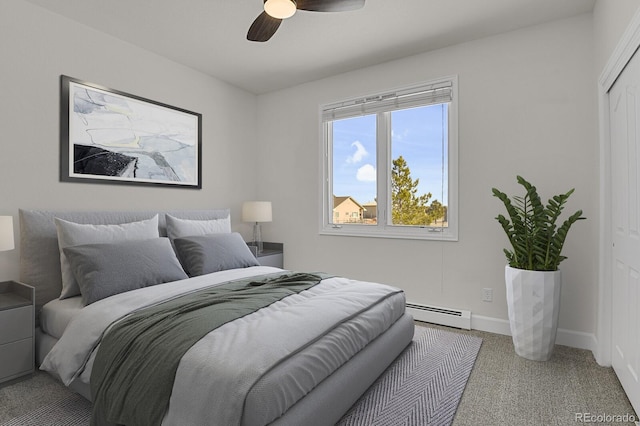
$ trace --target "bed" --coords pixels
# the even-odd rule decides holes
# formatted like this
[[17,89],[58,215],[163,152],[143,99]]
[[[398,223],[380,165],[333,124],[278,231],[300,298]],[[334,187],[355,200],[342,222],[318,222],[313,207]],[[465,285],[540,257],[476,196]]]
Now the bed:
[[[36,357],[40,366],[87,399],[107,402],[125,401],[134,396],[141,398],[125,424],[145,424],[154,411],[164,424],[279,425],[334,425],[413,339],[413,320],[405,311],[404,293],[395,287],[314,273],[299,273],[258,265],[247,258],[230,231],[229,209],[195,211],[63,212],[20,209],[21,249],[21,281],[36,287]],[[123,354],[130,358],[130,347],[118,348],[119,336],[130,336],[128,326],[155,320],[159,309],[174,309],[186,299],[199,305],[205,294],[237,291],[259,292],[268,299],[250,313],[237,313],[235,319],[221,319],[218,327],[194,337],[196,343],[181,343],[187,351],[173,356],[178,359],[168,390],[168,404],[147,400],[142,392],[156,386],[148,383],[165,383],[158,366],[171,356],[159,352],[182,338],[188,324],[201,323],[199,317],[186,325],[171,324],[158,334],[164,339],[157,347],[140,343],[148,352],[132,357],[130,368],[147,374],[126,382],[133,375],[121,373],[120,380],[132,389],[123,396],[96,391],[97,383],[118,383],[118,391],[125,389],[105,366]],[[143,223],[146,230],[157,227],[153,238],[143,233],[129,241],[74,242],[65,232],[96,228],[123,231],[119,228]],[[179,254],[170,262],[161,258],[163,267],[141,265],[161,252],[164,257],[168,251]],[[126,274],[129,291],[112,290],[108,281]],[[64,277],[70,271],[78,278],[79,294],[70,291]],[[153,284],[134,284],[166,269],[171,270]],[[110,424],[102,412],[94,410],[95,424]],[[130,227],[124,231],[128,237],[140,232]],[[136,263],[136,272],[123,265],[128,262]],[[173,312],[161,314],[173,321]],[[66,258],[61,264],[61,245]],[[170,339],[172,329],[180,330]]]

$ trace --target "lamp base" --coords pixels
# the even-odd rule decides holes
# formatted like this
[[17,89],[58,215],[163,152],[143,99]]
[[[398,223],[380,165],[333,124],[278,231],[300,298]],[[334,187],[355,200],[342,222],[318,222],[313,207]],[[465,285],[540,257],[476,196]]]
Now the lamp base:
[[257,252],[262,254],[263,250],[263,243],[261,233],[261,227],[260,225],[257,221],[254,225],[253,230],[253,241],[254,243],[257,247]]

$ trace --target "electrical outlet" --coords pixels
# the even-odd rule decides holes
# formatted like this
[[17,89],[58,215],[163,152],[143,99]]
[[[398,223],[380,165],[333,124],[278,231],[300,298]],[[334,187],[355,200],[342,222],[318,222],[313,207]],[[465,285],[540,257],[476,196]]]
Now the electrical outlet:
[[492,302],[493,298],[493,289],[491,288],[483,288],[482,293],[482,300],[485,302]]

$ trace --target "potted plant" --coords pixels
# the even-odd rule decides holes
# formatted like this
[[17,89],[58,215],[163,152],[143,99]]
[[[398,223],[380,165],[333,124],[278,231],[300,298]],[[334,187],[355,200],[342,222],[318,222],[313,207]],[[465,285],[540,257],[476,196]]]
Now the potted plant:
[[561,254],[568,231],[575,222],[584,218],[580,209],[566,219],[559,228],[556,224],[568,199],[574,190],[552,197],[544,207],[535,187],[518,175],[516,181],[525,188],[525,196],[515,196],[511,199],[504,193],[492,187],[493,195],[503,202],[509,217],[499,214],[496,218],[504,230],[511,244],[511,249],[503,249],[509,263],[505,269],[505,276],[510,327],[516,353],[525,358],[544,362],[550,358],[555,344],[560,300],[560,291],[562,278],[559,264],[567,258]]

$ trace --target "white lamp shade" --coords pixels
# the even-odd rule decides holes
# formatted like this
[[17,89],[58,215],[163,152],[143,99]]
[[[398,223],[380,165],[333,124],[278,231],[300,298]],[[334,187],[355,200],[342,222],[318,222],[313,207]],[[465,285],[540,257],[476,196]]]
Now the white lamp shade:
[[251,201],[249,202],[244,202],[242,209],[242,220],[246,222],[272,222],[272,207],[271,202],[267,201]]
[[14,242],[13,223],[13,216],[0,216],[0,251],[11,250],[15,248]]

